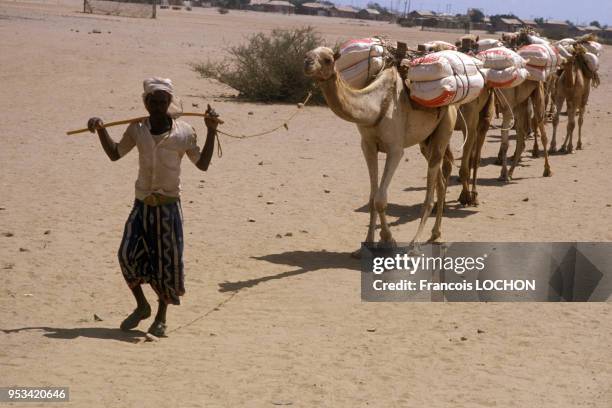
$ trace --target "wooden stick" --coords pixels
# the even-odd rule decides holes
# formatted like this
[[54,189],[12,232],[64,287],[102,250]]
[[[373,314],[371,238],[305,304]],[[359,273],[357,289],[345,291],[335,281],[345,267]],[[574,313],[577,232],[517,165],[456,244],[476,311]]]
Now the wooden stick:
[[[140,121],[149,117],[148,115],[140,117],[124,120],[112,122],[104,123],[101,128],[105,128]],[[190,116],[203,117],[205,118],[209,116],[205,113],[184,112],[179,115],[182,116]],[[66,132],[68,136],[70,135],[87,132],[90,130],[87,127],[82,129],[74,130]],[[220,125],[224,122],[217,118]]]

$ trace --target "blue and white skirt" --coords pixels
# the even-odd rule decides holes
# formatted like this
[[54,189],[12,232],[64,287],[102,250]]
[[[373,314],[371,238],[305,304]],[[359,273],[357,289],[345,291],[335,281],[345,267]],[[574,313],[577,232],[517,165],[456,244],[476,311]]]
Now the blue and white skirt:
[[180,304],[179,297],[185,294],[184,283],[182,211],[180,201],[159,206],[150,206],[139,200],[135,200],[133,208],[125,225],[123,237],[118,253],[119,263],[124,277],[129,287],[133,288],[144,283],[149,283],[162,301],[168,304]]

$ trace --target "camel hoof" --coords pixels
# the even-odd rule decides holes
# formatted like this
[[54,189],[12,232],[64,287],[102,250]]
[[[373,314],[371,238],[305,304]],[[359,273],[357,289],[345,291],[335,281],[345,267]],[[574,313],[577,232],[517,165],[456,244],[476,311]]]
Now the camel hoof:
[[355,251],[353,251],[350,255],[352,258],[357,259],[361,259],[362,257],[362,249],[360,248]]
[[463,190],[460,194],[458,201],[459,201],[461,205],[466,206],[470,205],[469,192]]
[[478,206],[479,206],[478,194],[476,192],[472,192],[471,197],[471,206],[477,207]]
[[579,143],[578,145],[577,143],[576,150],[583,150],[582,144]]
[[397,244],[394,238],[390,237],[389,237],[385,239],[381,239],[378,244],[378,247],[381,248],[396,248],[397,246]]
[[428,240],[427,243],[433,244],[442,242],[441,238],[441,234],[440,233],[434,234],[433,232],[431,236]]
[[563,153],[563,154],[567,153],[567,149],[566,146],[562,146],[559,150],[559,153]]
[[511,177],[508,175],[500,175],[500,177],[498,177],[498,181],[506,182],[510,182],[511,181]]
[[557,151],[556,147],[550,147],[548,151],[549,154],[553,154],[557,153]]
[[540,157],[539,152],[539,150],[534,150],[536,149],[532,150],[532,157],[534,158],[538,158]]
[[551,177],[552,175],[552,171],[548,168],[547,168],[544,170],[543,177]]

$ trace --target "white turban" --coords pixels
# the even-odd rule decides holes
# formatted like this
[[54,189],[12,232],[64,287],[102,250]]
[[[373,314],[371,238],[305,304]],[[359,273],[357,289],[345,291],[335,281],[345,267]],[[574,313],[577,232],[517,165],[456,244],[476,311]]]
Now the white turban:
[[153,93],[156,91],[162,91],[166,92],[172,96],[174,94],[174,90],[172,82],[170,79],[155,77],[144,79],[143,84],[144,91],[143,95],[143,99],[148,95]]
[[179,98],[174,95],[174,88],[171,80],[166,78],[154,77],[143,80],[143,85],[144,93],[142,94],[143,102],[147,96],[157,91],[162,91],[166,92],[171,95],[172,99],[168,109],[168,114],[174,117],[179,117],[183,110],[181,102]]

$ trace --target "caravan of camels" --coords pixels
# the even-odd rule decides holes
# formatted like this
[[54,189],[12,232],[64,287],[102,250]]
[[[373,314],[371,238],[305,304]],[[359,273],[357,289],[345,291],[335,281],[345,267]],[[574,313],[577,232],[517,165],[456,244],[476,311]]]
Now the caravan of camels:
[[[429,242],[440,241],[445,198],[454,159],[449,143],[454,130],[461,130],[464,136],[463,149],[459,174],[462,187],[459,202],[466,206],[478,206],[477,175],[485,136],[496,115],[502,115],[502,139],[497,161],[501,166],[500,182],[510,181],[521,158],[529,133],[534,137],[533,157],[539,157],[538,136],[543,144],[544,166],[543,177],[552,177],[549,153],[572,153],[574,148],[575,115],[578,114],[578,136],[576,149],[582,149],[582,126],[590,89],[599,85],[598,60],[602,47],[592,35],[552,42],[528,28],[515,33],[502,35],[501,39],[480,39],[472,34],[461,37],[455,44],[439,41],[420,44],[416,50],[411,50],[403,43],[394,43],[378,37],[348,41],[336,52],[326,47],[319,47],[305,54],[304,73],[318,84],[331,110],[342,119],[355,123],[361,136],[361,145],[370,176],[369,214],[370,220],[365,242],[373,242],[377,218],[381,219],[380,243],[395,244],[386,217],[387,191],[406,148],[418,144],[428,164],[426,192],[418,228],[411,242],[418,242],[427,220],[434,207],[434,193],[437,198],[435,221]],[[567,108],[568,120],[566,137],[558,151],[556,138],[560,112],[565,101]],[[507,160],[509,130],[516,129],[516,147],[509,170]],[[377,156],[379,151],[387,154],[382,176],[379,183]],[[553,127],[551,145],[544,125],[551,117]]]

